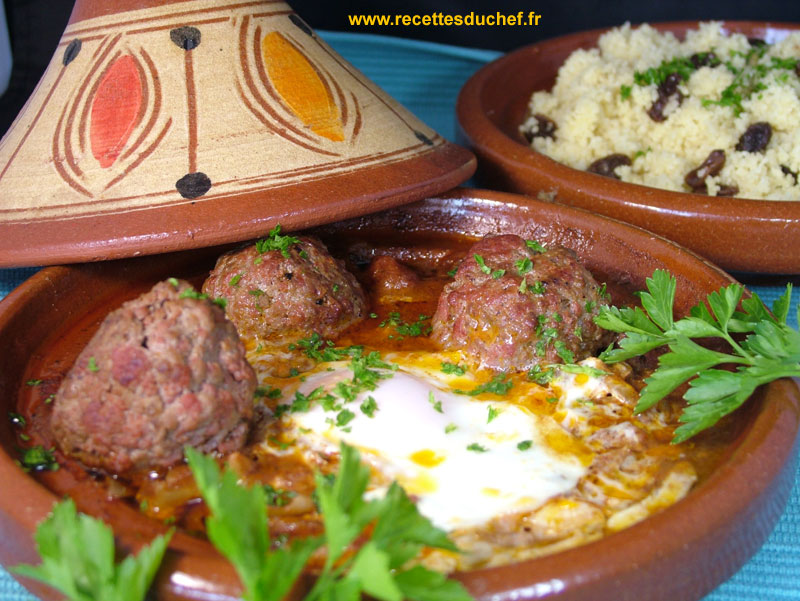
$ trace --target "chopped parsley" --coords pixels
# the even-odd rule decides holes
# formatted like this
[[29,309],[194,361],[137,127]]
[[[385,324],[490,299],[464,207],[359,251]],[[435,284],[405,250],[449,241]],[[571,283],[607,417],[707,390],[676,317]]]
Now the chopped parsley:
[[515,266],[519,275],[523,276],[532,270],[533,266],[533,263],[529,257],[525,257],[516,261]]
[[455,277],[456,274],[458,270],[458,267],[454,267],[446,272],[448,276],[452,278]]
[[447,362],[441,362],[441,371],[446,374],[451,375],[463,376],[467,372],[466,368],[458,364]]
[[197,300],[203,300],[208,298],[207,295],[199,292],[190,287],[187,287],[179,293],[179,298],[182,299],[189,298]]
[[526,441],[522,441],[517,444],[517,449],[521,451],[529,450],[532,446],[533,442],[532,440],[524,440]]
[[277,399],[281,397],[281,391],[278,387],[266,386],[264,387],[257,387],[254,392],[255,398],[262,398]]
[[590,366],[586,366],[572,363],[569,363],[559,366],[559,369],[564,372],[575,374],[585,374],[592,377],[600,377],[609,376],[608,372]]
[[432,326],[428,322],[432,317],[420,313],[416,322],[410,323],[404,322],[401,317],[400,313],[395,311],[388,314],[387,318],[380,323],[379,327],[383,328],[387,326],[392,326],[400,337],[415,337],[426,336],[430,334],[432,330]]
[[[287,235],[280,235],[282,225],[278,224],[270,231],[267,237],[257,241],[255,245],[256,249],[259,254],[263,254],[270,251],[279,251],[285,258],[289,258],[289,247],[293,245],[301,242],[299,238]],[[301,258],[304,252],[301,251]]]
[[538,253],[543,253],[547,251],[547,248],[541,244],[537,241],[533,240],[527,240],[525,241],[527,248],[528,248]]
[[495,419],[500,413],[500,411],[495,408],[496,407],[490,406],[488,408],[488,412],[487,423],[489,423]]
[[532,285],[528,285],[528,289],[531,293],[539,295],[544,294],[545,290],[545,286],[543,282],[537,281]]
[[566,363],[574,363],[575,358],[573,352],[568,349],[563,341],[559,340],[554,340],[554,347],[558,356]]
[[308,357],[318,362],[323,362],[343,360],[349,357],[361,356],[364,346],[354,345],[337,349],[332,341],[323,339],[319,334],[315,332],[310,337],[302,339],[295,343],[289,345],[289,350],[294,350],[298,348],[302,349]]
[[267,483],[262,486],[265,494],[267,504],[271,506],[280,507],[288,505],[297,494],[296,492],[290,490],[272,487],[272,485]]
[[345,426],[353,420],[356,416],[356,414],[348,409],[343,409],[336,415],[336,424],[339,428]]
[[88,358],[87,365],[87,369],[92,372],[97,372],[99,371],[99,367],[97,363],[96,359],[93,355]]
[[489,382],[480,385],[469,391],[454,389],[453,392],[459,394],[463,394],[471,396],[475,396],[484,393],[490,393],[500,395],[505,395],[513,387],[513,383],[508,379],[505,373],[496,374]]
[[527,378],[531,381],[544,386],[550,383],[556,374],[555,369],[550,367],[543,369],[540,365],[536,365],[527,372]]
[[26,385],[32,387],[38,386],[44,382],[40,379],[30,379],[26,381]]
[[675,57],[669,60],[663,60],[659,66],[649,68],[643,72],[638,71],[634,73],[634,83],[639,86],[656,85],[660,85],[666,81],[667,77],[673,73],[677,73],[683,81],[688,80],[691,75],[697,68],[689,57]]
[[234,287],[238,286],[239,282],[244,274],[240,273],[239,273],[235,275],[229,280],[229,286]]
[[26,419],[21,414],[13,412],[9,412],[8,415],[10,420],[13,425],[17,427],[24,428],[27,424]]
[[445,428],[445,433],[448,434],[456,430],[457,429],[457,425],[453,423],[449,423]]
[[472,443],[466,447],[467,450],[475,452],[487,452],[488,450],[487,448],[477,443]]
[[492,272],[491,268],[486,265],[483,257],[478,254],[473,254],[474,258],[483,273],[489,276]]
[[25,471],[56,471],[60,467],[55,458],[54,451],[46,449],[41,445],[37,445],[23,450],[20,460],[20,464]]
[[265,294],[263,290],[257,288],[248,290],[248,294],[252,296],[257,297],[261,296]]
[[[783,71],[775,76],[778,81],[786,81],[789,74],[797,68],[798,59],[790,58],[769,57],[767,63],[763,60],[769,46],[765,44],[751,47],[747,52],[731,50],[729,60],[724,62],[725,68],[735,76],[733,82],[721,92],[719,98],[706,98],[701,100],[702,106],[726,106],[732,108],[736,117],[744,111],[742,102],[753,95],[766,89],[767,85],[764,80],[771,71]],[[688,57],[674,57],[644,71],[634,73],[634,84],[641,86],[655,85],[659,86],[664,83],[671,74],[676,73],[683,81],[687,81],[696,70],[705,65],[712,67],[722,64],[713,52],[704,52]],[[621,85],[620,95],[623,100],[630,98],[632,85]]]
[[440,400],[438,401],[435,399],[433,391],[429,391],[428,398],[429,403],[430,403],[434,410],[440,413],[444,413],[443,412],[442,404]]
[[369,395],[366,400],[362,402],[360,406],[360,410],[366,415],[371,418],[374,417],[374,413],[378,410],[378,406],[376,401],[373,396]]

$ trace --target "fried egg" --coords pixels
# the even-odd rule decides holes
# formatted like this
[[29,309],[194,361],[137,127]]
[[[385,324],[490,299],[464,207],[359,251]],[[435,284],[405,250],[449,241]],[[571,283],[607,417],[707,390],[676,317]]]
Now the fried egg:
[[[507,394],[474,393],[479,381],[474,374],[447,375],[440,366],[459,359],[451,353],[397,352],[384,356],[398,369],[376,369],[373,389],[362,390],[347,400],[341,396],[342,385],[353,381],[354,373],[346,361],[323,363],[300,377],[282,381],[282,416],[285,440],[290,440],[293,451],[330,456],[337,452],[341,441],[357,448],[374,472],[372,494],[379,496],[393,479],[397,481],[416,502],[420,512],[441,528],[450,531],[483,526],[499,516],[533,511],[550,499],[569,492],[586,475],[595,455],[582,441],[570,435],[553,416],[559,399],[551,397],[553,390],[518,378]],[[588,394],[603,388],[601,376],[568,376],[569,384],[560,395],[571,402],[584,390]],[[292,410],[293,399],[312,399],[299,410]]]

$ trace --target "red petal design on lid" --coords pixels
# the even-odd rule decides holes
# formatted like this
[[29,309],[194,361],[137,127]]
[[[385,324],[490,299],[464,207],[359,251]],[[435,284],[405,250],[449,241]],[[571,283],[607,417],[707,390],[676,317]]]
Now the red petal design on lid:
[[142,101],[142,90],[140,76],[134,59],[129,55],[122,55],[110,65],[102,77],[93,98],[91,108],[91,122],[89,135],[92,153],[102,167],[107,168],[113,164],[121,152],[138,120]]

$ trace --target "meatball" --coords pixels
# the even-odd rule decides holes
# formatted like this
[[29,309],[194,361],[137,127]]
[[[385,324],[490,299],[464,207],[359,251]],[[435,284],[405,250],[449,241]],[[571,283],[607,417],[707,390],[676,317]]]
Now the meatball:
[[[347,271],[341,263],[332,257],[320,241],[312,237],[279,236],[274,229],[269,238],[222,256],[204,284],[203,291],[211,297],[221,297],[226,300],[227,312],[242,336],[250,336],[275,345],[295,341],[315,333],[327,338],[334,337],[365,314],[366,304],[364,293],[353,275]],[[276,237],[282,243],[276,244]]]
[[117,473],[168,466],[182,460],[184,447],[188,445],[203,451],[231,452],[242,447],[246,441],[253,412],[253,401],[257,380],[235,328],[221,308],[195,291],[187,282],[172,279],[156,284],[151,290],[110,313],[78,358],[58,390],[51,420],[52,431],[61,449],[87,465]]
[[459,266],[454,279],[442,291],[432,323],[434,340],[446,349],[463,349],[479,365],[497,370],[527,370],[538,364],[573,362],[585,358],[607,343],[607,333],[592,322],[603,299],[595,279],[578,261],[574,252],[561,246],[547,250],[516,235],[501,235],[485,238],[474,245]]

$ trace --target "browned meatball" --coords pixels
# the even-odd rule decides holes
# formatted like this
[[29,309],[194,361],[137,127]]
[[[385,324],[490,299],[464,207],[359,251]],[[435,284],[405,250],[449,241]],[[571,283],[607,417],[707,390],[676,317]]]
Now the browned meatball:
[[150,291],[124,304],[107,316],[62,383],[56,396],[51,423],[56,440],[63,451],[80,459],[87,465],[119,473],[134,469],[146,469],[170,465],[182,459],[184,446],[192,446],[204,452],[236,450],[245,444],[253,411],[253,397],[257,382],[255,374],[245,357],[245,350],[232,323],[228,321],[222,309],[193,290],[188,283],[174,279],[156,284]]
[[254,336],[263,341],[276,344],[295,341],[315,333],[327,338],[334,337],[350,325],[364,316],[366,303],[363,291],[353,275],[331,256],[323,244],[315,238],[283,236],[283,247],[269,250],[269,246],[260,242],[226,254],[219,258],[215,267],[204,284],[203,291],[211,297],[223,297],[227,304],[226,313],[243,336]]
[[515,235],[503,235],[485,238],[474,245],[459,266],[454,281],[448,284],[441,294],[433,321],[433,338],[445,349],[462,349],[482,366],[497,370],[526,370],[538,364],[570,362],[581,360],[606,344],[606,333],[592,322],[603,300],[593,277],[578,261],[573,251],[559,246],[539,253],[542,248]]

